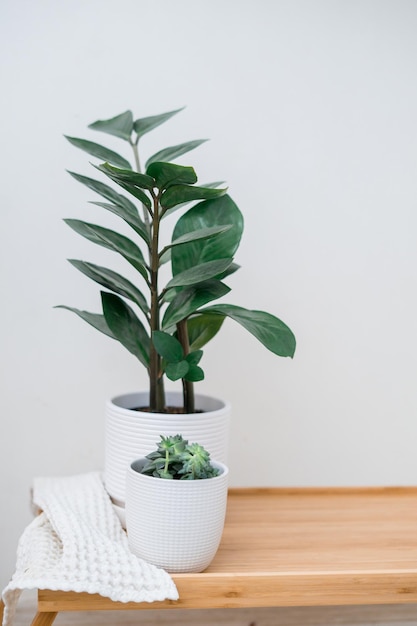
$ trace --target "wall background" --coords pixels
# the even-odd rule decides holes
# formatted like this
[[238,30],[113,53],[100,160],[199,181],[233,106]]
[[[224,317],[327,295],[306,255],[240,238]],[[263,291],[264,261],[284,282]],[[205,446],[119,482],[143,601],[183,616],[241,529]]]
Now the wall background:
[[230,474],[233,485],[387,485],[416,483],[417,257],[417,84],[415,79],[417,4],[410,0],[153,0],[90,0],[3,0],[0,19],[1,75],[0,153],[1,169],[1,359],[0,584],[5,585],[13,569],[17,539],[30,519],[29,492],[32,476],[76,473],[101,468],[103,457],[103,405],[108,396],[146,386],[145,373],[124,350],[68,313],[51,308],[61,303],[98,311],[98,289],[65,261],[69,256],[104,263],[108,257],[62,224],[63,217],[82,217],[110,225],[112,219],[86,203],[95,197],[65,173],[66,168],[92,175],[85,156],[63,140],[63,133],[99,140],[99,134],[85,130],[88,123],[132,108],[137,118],[188,105],[185,111],[143,140],[143,151],[148,155],[165,146],[205,136],[212,140],[179,162],[194,165],[202,181],[225,179],[247,222],[244,238],[237,260],[243,267],[230,281],[233,303],[274,312],[292,327],[299,341],[295,360],[277,359],[232,321],[205,351],[206,380],[199,390],[230,399],[234,406]]

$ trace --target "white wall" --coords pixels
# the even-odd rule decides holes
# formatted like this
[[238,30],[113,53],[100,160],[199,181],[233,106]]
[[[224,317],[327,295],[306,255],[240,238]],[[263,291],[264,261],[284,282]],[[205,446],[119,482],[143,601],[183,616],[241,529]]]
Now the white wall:
[[5,584],[13,568],[17,538],[30,519],[29,494],[32,476],[76,473],[101,468],[103,457],[103,403],[108,396],[146,386],[145,374],[129,354],[70,314],[51,308],[60,302],[98,311],[98,289],[65,262],[68,256],[104,263],[106,255],[65,227],[60,218],[80,216],[103,223],[112,219],[86,203],[94,197],[65,173],[66,168],[90,174],[85,156],[64,141],[62,134],[88,136],[87,124],[132,108],[137,118],[188,105],[183,113],[142,142],[146,153],[199,136],[212,140],[181,162],[194,164],[202,181],[225,179],[246,220],[246,232],[237,260],[243,267],[231,280],[233,303],[274,312],[292,326],[299,342],[295,360],[277,359],[231,321],[205,352],[206,379],[199,390],[231,399],[234,409],[231,473],[233,485],[303,485],[416,484],[417,478],[416,434],[417,306],[417,86],[415,75],[417,48],[417,3],[410,0],[153,0],[65,0],[3,0],[0,23],[1,69],[1,247],[1,448],[0,583]]

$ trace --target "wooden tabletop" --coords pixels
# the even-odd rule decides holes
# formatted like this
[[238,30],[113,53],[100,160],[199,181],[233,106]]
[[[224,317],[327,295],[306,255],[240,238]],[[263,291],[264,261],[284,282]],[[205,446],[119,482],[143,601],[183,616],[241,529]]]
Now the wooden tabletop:
[[291,489],[279,488],[231,489],[229,493],[226,523],[220,548],[213,562],[205,572],[198,574],[174,574],[173,578],[178,588],[180,598],[178,602],[169,601],[150,604],[115,603],[100,596],[85,594],[39,591],[39,611],[152,608],[218,608],[280,606],[314,606],[417,603],[417,487],[393,488],[333,488]]

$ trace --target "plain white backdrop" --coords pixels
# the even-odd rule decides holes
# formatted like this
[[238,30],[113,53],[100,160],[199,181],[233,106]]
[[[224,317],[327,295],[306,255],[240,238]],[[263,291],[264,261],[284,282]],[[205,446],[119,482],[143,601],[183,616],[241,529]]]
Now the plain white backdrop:
[[2,587],[13,572],[17,539],[31,518],[29,488],[34,475],[61,475],[101,469],[103,460],[104,402],[109,396],[146,387],[146,373],[130,354],[68,312],[52,309],[58,303],[99,311],[99,288],[66,263],[69,256],[123,268],[122,262],[76,235],[61,220],[73,216],[116,227],[113,218],[87,202],[98,198],[69,177],[66,168],[92,175],[87,156],[65,142],[64,133],[99,141],[101,136],[85,129],[89,123],[131,109],[137,118],[185,106],[186,110],[143,140],[144,155],[189,139],[208,137],[212,140],[179,162],[194,165],[202,182],[225,179],[245,218],[245,235],[236,260],[243,268],[228,281],[233,290],[226,301],[276,314],[292,327],[299,342],[294,360],[276,358],[230,320],[205,352],[206,379],[197,389],[232,401],[231,482],[235,485],[404,485],[417,483],[417,386],[417,81],[417,3],[413,0],[267,0],[61,0],[3,0],[0,12],[1,81],[0,148],[1,172],[1,451],[0,582]]

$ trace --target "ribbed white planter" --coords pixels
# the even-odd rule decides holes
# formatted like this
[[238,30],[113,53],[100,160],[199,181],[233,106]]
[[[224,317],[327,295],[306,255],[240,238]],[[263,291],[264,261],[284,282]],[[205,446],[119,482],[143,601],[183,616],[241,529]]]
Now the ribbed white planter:
[[[208,396],[196,395],[196,409],[203,412],[192,414],[162,414],[133,410],[134,408],[148,406],[150,397],[147,392],[126,394],[116,397],[106,404],[105,455],[104,480],[106,489],[120,513],[125,504],[126,474],[131,462],[146,455],[155,449],[161,435],[173,435],[180,434],[191,443],[197,442],[208,450],[212,458],[227,464],[228,439],[231,409],[230,404]],[[182,406],[182,394],[178,392],[167,392],[167,405]]]
[[206,569],[216,554],[222,535],[226,511],[228,470],[224,464],[215,461],[211,463],[221,471],[217,477],[198,480],[168,480],[145,475],[139,473],[146,460],[140,459],[130,465],[127,475],[126,508],[126,522],[129,546],[135,555],[170,572],[200,572]]

